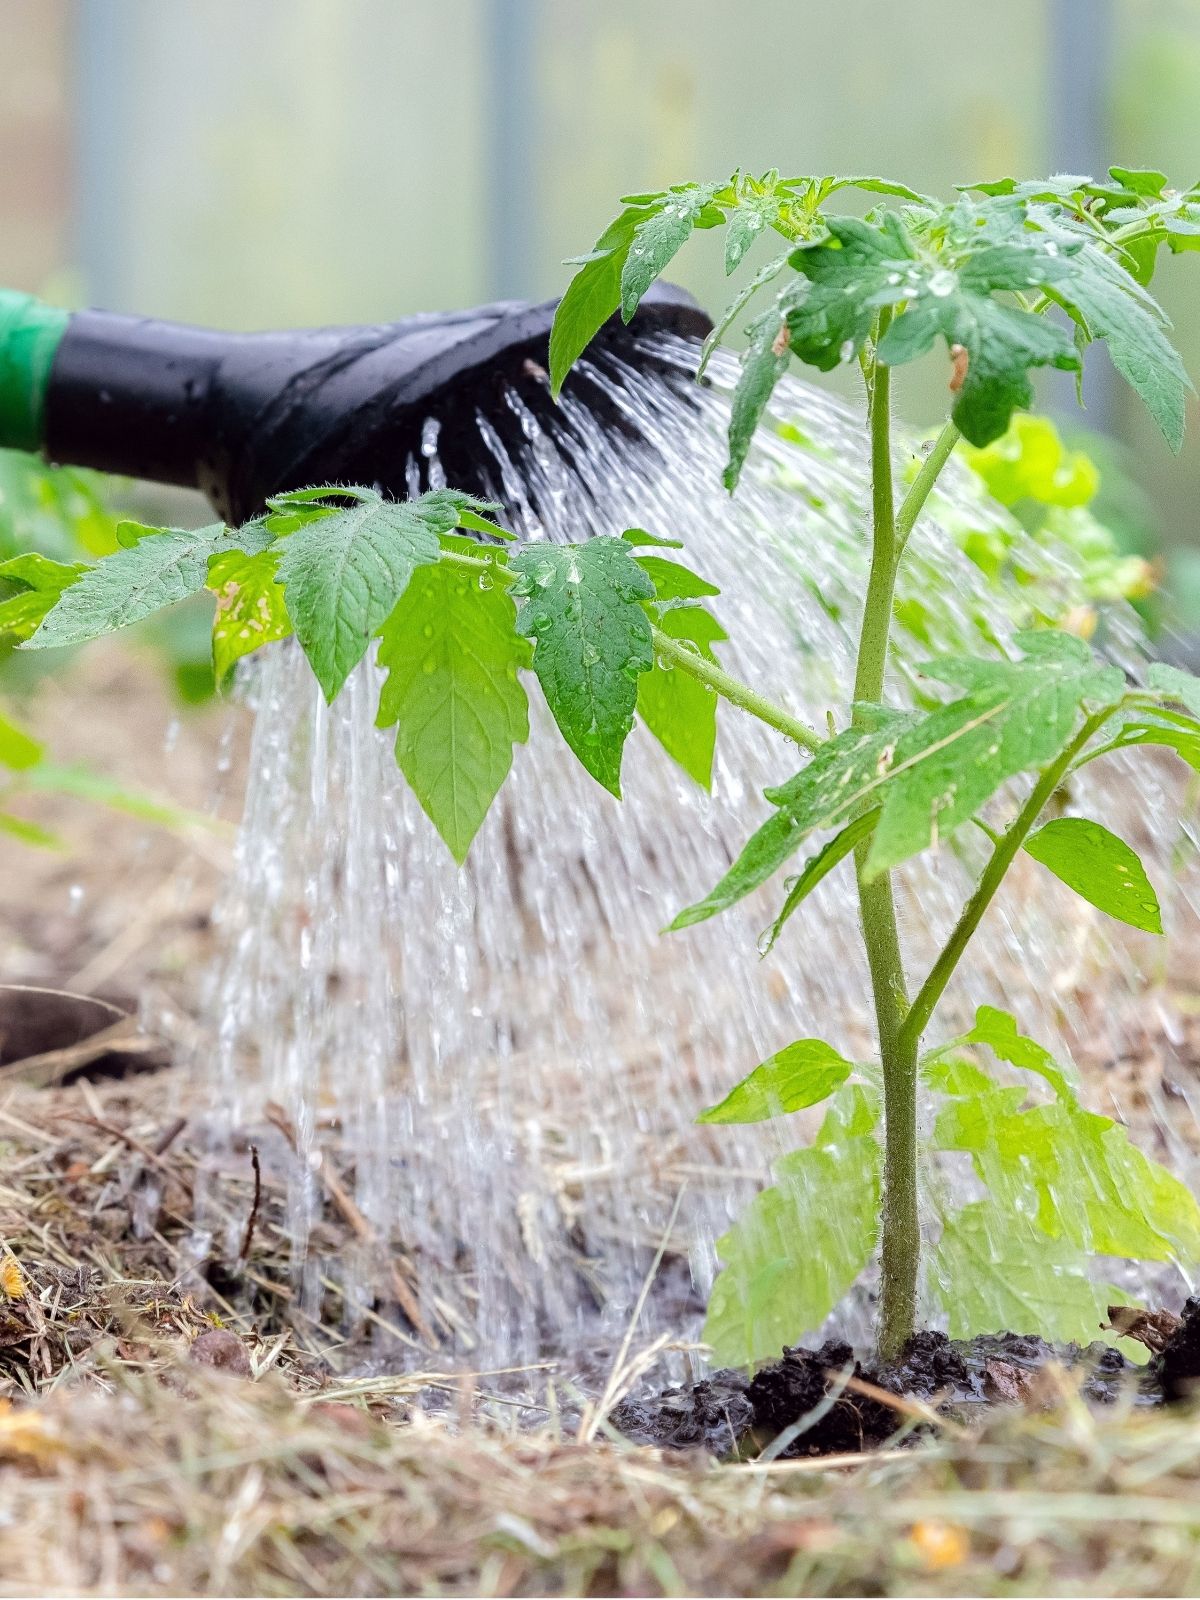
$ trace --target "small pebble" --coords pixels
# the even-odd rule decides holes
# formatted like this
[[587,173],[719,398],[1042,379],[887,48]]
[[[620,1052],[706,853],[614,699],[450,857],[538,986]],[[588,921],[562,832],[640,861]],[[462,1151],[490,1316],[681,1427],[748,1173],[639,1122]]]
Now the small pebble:
[[251,1365],[247,1354],[240,1340],[229,1330],[212,1328],[201,1333],[192,1344],[187,1356],[191,1362],[231,1373],[245,1378],[251,1376]]

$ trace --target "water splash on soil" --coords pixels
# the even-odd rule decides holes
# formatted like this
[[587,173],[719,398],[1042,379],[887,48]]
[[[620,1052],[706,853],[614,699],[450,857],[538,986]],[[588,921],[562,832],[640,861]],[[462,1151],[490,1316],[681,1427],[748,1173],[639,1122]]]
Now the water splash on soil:
[[[691,1119],[760,1059],[796,1037],[819,1035],[852,1056],[870,1050],[852,892],[841,874],[827,879],[766,962],[755,946],[776,908],[777,886],[712,922],[663,940],[663,922],[714,882],[766,808],[758,793],[798,765],[784,740],[723,706],[713,796],[703,795],[638,728],[626,753],[626,802],[617,806],[539,724],[460,872],[395,770],[390,737],[372,727],[375,666],[365,663],[329,710],[294,646],[267,651],[251,690],[257,713],[237,867],[219,908],[222,955],[209,985],[207,1011],[217,1026],[200,1059],[215,1104],[212,1185],[272,1101],[282,1110],[257,1138],[288,1191],[297,1302],[311,1314],[331,1288],[342,1297],[349,1334],[369,1324],[387,1361],[415,1358],[421,1339],[394,1304],[413,1291],[434,1342],[481,1367],[600,1347],[624,1330],[649,1263],[682,1191],[665,1263],[638,1334],[693,1331],[717,1263],[713,1243],[803,1125],[697,1129]],[[530,447],[519,466],[481,419],[496,493],[523,536],[574,540],[635,525],[685,540],[685,558],[723,590],[715,607],[731,636],[724,663],[816,723],[845,695],[866,564],[864,436],[859,412],[801,383],[782,384],[775,406],[784,431],[761,434],[735,500],[720,489],[731,366],[714,363],[715,387],[687,401],[611,358],[593,376],[657,449],[632,451],[575,407],[551,441],[514,393],[510,400]],[[1019,872],[986,926],[970,981],[953,987],[946,1027],[981,1003],[1010,1004],[1027,1030],[1052,1047],[1110,1062],[1130,1052],[1157,973],[1150,941],[1109,927],[1042,877],[1035,902]],[[902,582],[902,629],[890,693],[907,694],[914,663],[941,647],[969,648],[1022,622],[1019,593],[1002,600],[958,549],[954,521],[996,519],[956,467],[923,522]],[[905,942],[915,961],[932,954],[980,861],[975,839],[965,837],[906,875],[900,904]],[[1165,886],[1179,829],[1168,822],[1170,777],[1126,794],[1110,770],[1105,790],[1088,783],[1087,807],[1149,853],[1150,874]],[[355,1246],[332,1255],[318,1222],[335,1151],[348,1172]],[[1080,588],[1067,556],[1026,546],[1020,557],[1069,603]],[[1106,620],[1106,648],[1135,671],[1142,656],[1135,619],[1115,609]],[[431,421],[412,485],[439,480],[436,421]],[[196,1250],[235,1260],[238,1239],[197,1235]],[[696,352],[679,343],[666,353],[692,371]],[[1095,993],[1092,980],[1110,958],[1117,974]],[[901,446],[896,470],[911,471],[915,456]]]

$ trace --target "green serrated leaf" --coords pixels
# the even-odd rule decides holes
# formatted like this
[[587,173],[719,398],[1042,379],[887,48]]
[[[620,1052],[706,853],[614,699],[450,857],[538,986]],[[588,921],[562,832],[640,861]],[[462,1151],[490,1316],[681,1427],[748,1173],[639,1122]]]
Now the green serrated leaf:
[[890,326],[879,345],[879,360],[893,366],[907,363],[928,352],[940,334],[948,347],[959,346],[967,352],[967,369],[952,408],[952,419],[969,443],[982,447],[1005,434],[1015,410],[1028,408],[1034,402],[1029,370],[1043,365],[1075,371],[1080,361],[1067,333],[1046,318],[994,299],[995,293],[1052,282],[1061,269],[1047,260],[1043,252],[1016,245],[988,247],[967,258],[957,269],[935,267],[923,277],[919,293]]
[[633,721],[640,677],[654,666],[651,625],[641,603],[654,597],[654,585],[624,540],[598,536],[580,545],[538,544],[516,553],[510,566],[516,580],[511,593],[521,600],[517,621],[518,632],[535,641],[533,666],[559,730],[587,770],[619,799],[622,750]]
[[719,588],[703,578],[678,561],[652,555],[635,557],[636,562],[653,581],[656,599],[660,602],[679,600],[694,600],[715,596],[720,593]]
[[1015,1017],[1002,1009],[985,1005],[977,1008],[974,1027],[956,1043],[986,1046],[1001,1060],[1036,1074],[1047,1082],[1059,1098],[1074,1101],[1075,1092],[1068,1078],[1055,1061],[1052,1053],[1031,1038],[1020,1033]]
[[1116,738],[1105,744],[1088,750],[1079,762],[1080,766],[1115,750],[1144,745],[1155,745],[1171,749],[1196,772],[1200,773],[1200,726],[1189,728],[1172,725],[1163,720],[1129,720],[1122,725]]
[[483,516],[471,509],[460,509],[458,515],[458,526],[465,530],[491,536],[505,542],[511,542],[516,539],[516,535],[493,520]]
[[789,359],[788,347],[782,337],[786,327],[778,309],[757,318],[749,330],[749,342],[743,358],[731,404],[729,428],[729,458],[723,477],[725,487],[732,492],[737,486],[756,430],[776,385],[786,372]]
[[1098,663],[1086,645],[1069,634],[1048,630],[1016,636],[1026,658],[1016,662],[983,658],[942,658],[921,668],[930,677],[968,691],[964,697],[929,714],[898,739],[878,825],[873,837],[865,869],[868,879],[893,868],[968,821],[1003,783],[1021,772],[1041,767],[1058,755],[1072,737],[1082,705],[1119,703],[1126,685],[1120,669]]
[[729,218],[726,236],[724,264],[726,276],[735,272],[758,237],[780,218],[781,204],[787,204],[788,197],[772,190],[761,194],[743,194],[739,196],[737,207]]
[[938,201],[897,181],[876,176],[863,176],[837,177],[830,181],[826,192],[831,193],[847,188],[854,188],[866,193],[875,193],[903,199],[924,207],[937,207]]
[[776,277],[788,264],[790,251],[772,260],[757,272],[743,287],[729,304],[704,340],[696,373],[697,381],[703,378],[714,354],[721,344],[725,335],[757,292]]
[[588,256],[582,258],[579,267],[556,309],[549,340],[549,364],[552,393],[557,397],[568,372],[602,326],[620,308],[622,274],[637,227],[649,216],[652,200],[630,205],[605,229]]
[[239,660],[266,644],[288,637],[293,630],[285,605],[283,588],[276,580],[280,550],[268,549],[249,556],[239,551],[228,551],[211,558],[206,585],[217,596],[212,628],[212,652],[214,676],[218,688],[225,684]]
[[216,523],[196,530],[150,529],[84,571],[66,587],[23,648],[36,649],[75,645],[133,624],[204,589],[211,557],[233,549],[249,553],[265,547],[269,537],[258,523],[235,530]]
[[35,766],[43,759],[44,746],[10,720],[0,714],[0,765],[12,771],[24,771]]
[[[510,595],[501,583],[480,585],[479,580],[448,564],[438,564],[417,571],[382,629],[378,663],[389,672],[380,695],[378,726],[397,724],[396,759],[419,802],[460,865],[511,767],[514,744],[525,743],[529,733],[527,699],[517,673],[531,664],[530,645],[516,633],[516,614]],[[467,540],[446,536],[443,545],[462,554],[479,549]]]
[[937,1051],[923,1059],[920,1065],[920,1074],[927,1087],[935,1092],[953,1096],[974,1096],[993,1093],[997,1087],[984,1071],[967,1059]]
[[750,1123],[766,1120],[811,1106],[825,1099],[845,1082],[853,1070],[853,1065],[825,1042],[817,1039],[804,1039],[792,1043],[763,1062],[735,1086],[722,1101],[706,1109],[695,1119],[702,1124]]
[[406,589],[414,571],[439,560],[439,536],[458,525],[458,506],[439,490],[404,503],[386,501],[374,492],[360,491],[355,504],[302,526],[283,540],[278,572],[292,624],[327,700],[331,703]]
[[994,1202],[1014,1215],[1025,1215],[1052,1239],[1065,1239],[1083,1253],[1155,1261],[1178,1260],[1188,1267],[1200,1260],[1200,1206],[1177,1178],[1133,1147],[1124,1128],[1081,1107],[1064,1072],[1042,1048],[1018,1033],[1013,1019],[1006,1013],[981,1007],[975,1031],[957,1043],[978,1040],[1006,1059],[1043,1077],[1055,1092],[1055,1103],[1027,1106],[1024,1088],[994,1088],[955,1099],[938,1114],[933,1141],[939,1149],[968,1151]]
[[1079,1253],[1068,1241],[1052,1241],[1007,1208],[991,1202],[974,1202],[947,1219],[934,1254],[931,1286],[947,1313],[949,1337],[964,1340],[984,1333],[1034,1331],[1051,1340],[1092,1343],[1106,1317],[1108,1293],[1089,1278]]
[[878,1102],[859,1086],[845,1086],[835,1098],[814,1146],[788,1154],[776,1163],[777,1184],[759,1193],[735,1225],[717,1241],[717,1252],[724,1265],[714,1285],[703,1332],[718,1364],[743,1367],[774,1358],[808,1331],[819,1327],[868,1264],[875,1247],[881,1180],[881,1150],[871,1129],[878,1116]]
[[794,854],[805,838],[816,829],[841,825],[851,817],[864,798],[888,773],[896,744],[902,730],[913,720],[909,715],[880,710],[882,714],[877,727],[852,727],[821,746],[797,776],[781,787],[767,791],[767,798],[779,808],[752,836],[731,868],[705,898],[681,912],[670,925],[670,931],[685,928],[721,912],[765,882]]
[[1136,195],[1154,198],[1160,198],[1168,181],[1166,174],[1150,169],[1139,169],[1114,166],[1109,168],[1109,174],[1113,180]]
[[797,878],[789,883],[784,905],[761,947],[761,954],[767,955],[778,940],[784,926],[800,905],[837,864],[853,852],[858,845],[870,837],[879,819],[879,810],[875,809],[862,814],[826,843],[819,853],[806,862]]
[[[830,239],[800,246],[790,260],[810,281],[809,292],[787,311],[790,345],[799,358],[826,371],[856,356],[863,348],[878,312],[885,307],[901,308],[879,344],[878,357],[886,365],[901,365],[927,353],[938,337],[967,351],[967,368],[952,409],[953,420],[970,443],[983,446],[1004,433],[1014,409],[1031,405],[1030,368],[1048,365],[1076,370],[1080,359],[1065,331],[1043,318],[994,297],[1051,283],[1066,269],[1063,245],[1012,233],[996,244],[993,232],[962,224],[968,202],[961,202],[946,215],[953,237],[945,250],[933,255],[918,246],[897,214],[884,211],[876,222],[840,217],[827,219]],[[967,221],[979,221],[972,208]]]
[[1187,394],[1193,389],[1181,359],[1164,332],[1165,317],[1143,288],[1109,255],[1090,242],[1068,260],[1062,277],[1053,287],[1054,295],[1080,318],[1090,338],[1104,338],[1115,367],[1140,396],[1173,451],[1179,452],[1184,438]]
[[[637,678],[637,711],[651,733],[683,770],[705,789],[710,789],[716,737],[718,698],[714,690],[678,667],[670,667],[656,659],[651,669]],[[670,637],[691,643],[705,660],[716,662],[713,645],[728,637],[718,621],[701,606],[679,605],[663,610],[657,617],[657,626]]]
[[711,202],[719,186],[711,183],[681,185],[673,188],[636,223],[631,242],[621,267],[620,284],[620,308],[625,323],[631,320],[644,294],[687,241],[695,228],[724,221],[724,213],[712,209]]
[[790,348],[802,360],[825,372],[856,357],[867,340],[877,311],[883,306],[897,304],[916,289],[921,262],[914,245],[898,215],[886,211],[878,224],[851,217],[828,217],[828,239],[802,244],[790,256],[791,265],[809,281],[807,292],[788,305],[786,317]]
[[1023,848],[1084,899],[1108,915],[1140,930],[1162,934],[1160,904],[1138,856],[1129,845],[1098,823],[1077,817],[1053,819],[1028,838]]
[[88,569],[87,563],[63,563],[36,552],[25,552],[0,562],[0,583],[19,585],[28,590],[58,595]]
[[675,549],[683,549],[683,541],[677,539],[660,537],[639,528],[630,528],[621,533],[621,538],[631,545],[637,547],[645,546]]
[[364,502],[379,498],[376,490],[360,486],[327,484],[294,488],[268,497],[266,503],[271,510],[281,510],[287,508],[299,508],[315,515],[338,509],[338,502],[345,500]]

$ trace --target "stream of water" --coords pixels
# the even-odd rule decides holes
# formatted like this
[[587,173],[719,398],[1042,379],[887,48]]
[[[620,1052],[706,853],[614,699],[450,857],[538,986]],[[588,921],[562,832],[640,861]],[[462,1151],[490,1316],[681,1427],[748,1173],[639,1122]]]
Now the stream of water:
[[[767,809],[759,791],[796,770],[795,751],[759,724],[723,705],[713,795],[700,792],[639,727],[627,746],[623,805],[585,775],[535,704],[533,733],[460,872],[396,770],[390,736],[373,728],[376,667],[365,662],[329,710],[294,645],[267,651],[249,690],[257,715],[236,869],[218,909],[221,952],[205,1005],[218,1030],[201,1052],[215,1112],[213,1184],[220,1184],[221,1153],[274,1102],[295,1134],[294,1155],[276,1135],[271,1158],[287,1176],[295,1290],[310,1313],[335,1282],[351,1333],[390,1299],[389,1272],[403,1259],[438,1347],[483,1369],[606,1345],[620,1336],[674,1210],[668,1250],[638,1332],[693,1334],[717,1263],[713,1243],[799,1132],[796,1123],[698,1130],[691,1119],[761,1059],[797,1037],[821,1036],[852,1056],[871,1049],[850,874],[828,877],[767,960],[759,960],[757,938],[778,907],[777,883],[717,920],[665,939],[659,932],[675,911],[710,887]],[[684,558],[723,590],[714,607],[730,634],[724,664],[817,724],[845,695],[866,570],[864,429],[860,412],[796,381],[780,385],[774,412],[790,429],[761,432],[737,497],[721,490],[731,363],[714,363],[714,386],[687,399],[641,377],[635,349],[627,366],[611,358],[594,375],[653,448],[608,435],[577,405],[551,437],[513,394],[528,447],[517,462],[483,423],[495,495],[523,537],[575,540],[636,525],[684,540]],[[1149,940],[1102,921],[1047,878],[1018,872],[981,934],[969,981],[956,979],[937,1029],[945,1033],[981,1002],[1009,1005],[1028,1032],[1062,1053],[1119,1059],[1151,1021],[1170,1040],[1175,1021],[1153,989],[1161,957]],[[924,605],[925,644],[901,634],[890,692],[903,699],[914,663],[941,646],[963,649],[1019,621],[1020,597],[1000,598],[952,537],[956,518],[989,519],[964,468],[953,466],[917,532],[901,595]],[[980,859],[976,839],[966,836],[904,873],[900,917],[908,957],[926,960],[947,928]],[[1166,795],[1143,767],[1138,787],[1089,785],[1086,807],[1147,852],[1150,875],[1165,887],[1179,835]],[[351,1248],[330,1246],[321,1227],[322,1161],[336,1162],[366,1225]],[[1105,648],[1134,672],[1143,658],[1135,619],[1116,608],[1106,619]],[[1021,558],[1069,602],[1080,586],[1066,555],[1027,548]],[[394,1334],[371,1324],[389,1362],[430,1360],[392,1314]],[[439,482],[436,418],[411,474]],[[657,352],[694,371],[696,350],[681,343]],[[196,1243],[235,1258],[238,1240],[219,1234]],[[896,471],[910,471],[914,454],[901,443]],[[1188,911],[1187,875],[1174,899]]]

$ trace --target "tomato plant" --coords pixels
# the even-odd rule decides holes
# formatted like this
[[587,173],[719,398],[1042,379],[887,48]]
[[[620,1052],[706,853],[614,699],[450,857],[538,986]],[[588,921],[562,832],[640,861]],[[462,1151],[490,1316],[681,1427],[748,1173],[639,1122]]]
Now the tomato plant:
[[[946,1289],[952,1333],[1036,1321],[1041,1333],[1082,1334],[1111,1296],[1087,1274],[1089,1255],[1200,1261],[1200,1209],[1182,1183],[1133,1148],[1122,1128],[1083,1109],[1068,1074],[1004,1012],[983,1006],[965,1035],[929,1049],[924,1039],[948,984],[1021,851],[1105,913],[1148,933],[1162,932],[1157,896],[1132,848],[1095,820],[1044,814],[1073,772],[1114,752],[1164,746],[1200,772],[1200,679],[1159,664],[1136,683],[1069,631],[1036,626],[988,655],[943,655],[923,665],[929,690],[921,710],[887,702],[886,678],[897,574],[939,475],[962,440],[985,454],[1034,399],[1031,373],[1043,366],[1076,371],[1099,340],[1178,450],[1190,385],[1148,286],[1160,246],[1187,252],[1200,242],[1200,191],[1173,192],[1162,174],[1114,168],[1104,182],[1064,179],[969,186],[947,205],[888,179],[747,177],[632,196],[579,266],[559,307],[549,347],[555,389],[609,315],[626,317],[694,231],[726,227],[726,267],[736,270],[761,233],[784,246],[733,301],[709,347],[770,287],[771,304],[753,319],[731,410],[726,484],[734,491],[773,388],[794,359],[823,371],[854,363],[863,377],[871,477],[870,563],[853,684],[824,731],[809,727],[776,701],[782,685],[747,686],[720,666],[712,585],[678,560],[676,541],[638,528],[576,544],[519,543],[493,519],[500,509],[446,488],[397,504],[366,488],[321,485],[280,494],[249,524],[187,531],[122,525],[117,551],[86,568],[44,561],[0,570],[20,590],[0,606],[0,626],[32,648],[81,643],[209,588],[217,596],[213,640],[218,678],[259,645],[295,633],[329,701],[378,640],[380,726],[397,726],[397,762],[457,860],[462,861],[528,730],[526,674],[532,672],[566,743],[597,782],[619,798],[624,744],[636,715],[698,783],[709,783],[719,699],[774,728],[795,746],[799,767],[765,794],[771,810],[722,879],[674,917],[674,931],[714,916],[775,877],[806,846],[813,852],[785,886],[769,944],[778,942],[816,884],[844,863],[855,876],[878,1041],[878,1060],[852,1063],[820,1039],[792,1041],[752,1070],[702,1121],[755,1121],[828,1102],[816,1142],[781,1159],[778,1177],[719,1244],[725,1266],[709,1306],[708,1337],[724,1359],[757,1360],[820,1320],[879,1251],[881,1353],[894,1356],[914,1331],[920,1270],[918,1094],[937,1097],[932,1147],[965,1154],[986,1197],[942,1206],[934,1276]],[[895,918],[894,874],[968,825],[984,833],[991,853],[940,954],[916,979],[906,970]],[[901,494],[893,477],[892,389],[895,372],[939,347],[947,364],[948,418]],[[830,209],[846,187],[873,197],[865,218]],[[984,1070],[990,1057],[1025,1074],[1037,1093]]]

